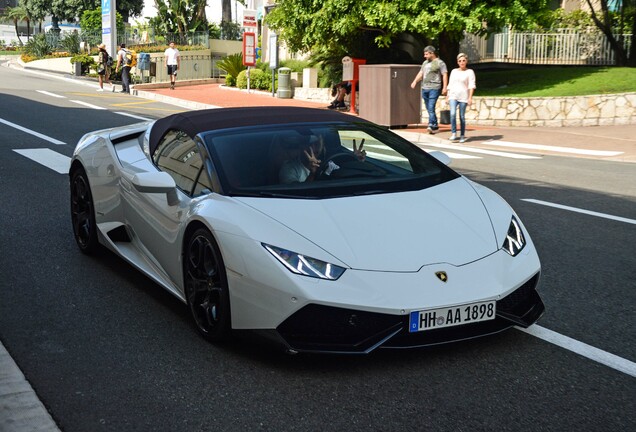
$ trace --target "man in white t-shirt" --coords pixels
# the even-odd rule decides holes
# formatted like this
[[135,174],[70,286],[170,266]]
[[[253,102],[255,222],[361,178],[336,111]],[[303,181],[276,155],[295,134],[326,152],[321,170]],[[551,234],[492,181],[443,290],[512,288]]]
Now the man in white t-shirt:
[[170,77],[171,84],[170,89],[174,90],[176,80],[177,72],[180,67],[180,55],[179,50],[175,48],[175,42],[169,42],[169,48],[166,49],[164,54],[167,67],[167,72]]

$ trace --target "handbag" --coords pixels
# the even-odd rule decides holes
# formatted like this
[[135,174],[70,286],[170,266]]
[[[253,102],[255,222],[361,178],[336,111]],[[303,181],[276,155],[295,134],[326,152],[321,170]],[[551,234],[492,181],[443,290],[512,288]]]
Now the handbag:
[[440,116],[439,123],[442,124],[450,124],[450,109],[448,109],[448,104],[447,106],[446,100],[443,104],[443,108],[447,108],[440,111]]

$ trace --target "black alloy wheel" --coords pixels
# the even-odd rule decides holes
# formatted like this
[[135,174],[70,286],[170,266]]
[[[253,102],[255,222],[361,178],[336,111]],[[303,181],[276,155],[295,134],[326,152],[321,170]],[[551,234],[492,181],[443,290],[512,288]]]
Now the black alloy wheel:
[[74,236],[77,244],[81,252],[88,254],[94,253],[99,246],[93,200],[90,188],[86,174],[83,169],[79,168],[74,170],[71,176],[70,184],[71,194],[71,216]]
[[187,242],[184,257],[184,271],[185,293],[189,308],[198,330],[207,340],[214,342],[225,340],[229,337],[231,326],[229,294],[227,279],[224,265],[219,248],[211,233],[206,228],[200,228],[193,233]]

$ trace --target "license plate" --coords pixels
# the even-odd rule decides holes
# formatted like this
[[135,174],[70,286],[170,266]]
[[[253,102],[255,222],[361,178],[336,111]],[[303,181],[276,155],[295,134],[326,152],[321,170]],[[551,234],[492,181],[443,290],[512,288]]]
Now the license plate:
[[414,311],[410,312],[410,319],[409,332],[416,332],[473,323],[490,320],[494,319],[496,314],[496,301],[482,302],[462,305],[453,307],[428,310]]

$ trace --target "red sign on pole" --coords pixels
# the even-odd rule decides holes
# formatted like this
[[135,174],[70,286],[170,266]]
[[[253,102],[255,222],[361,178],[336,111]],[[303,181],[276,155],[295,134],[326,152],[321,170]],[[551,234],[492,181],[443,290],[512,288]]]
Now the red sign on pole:
[[245,32],[243,35],[243,65],[248,66],[256,66],[256,40],[255,33],[251,32]]

